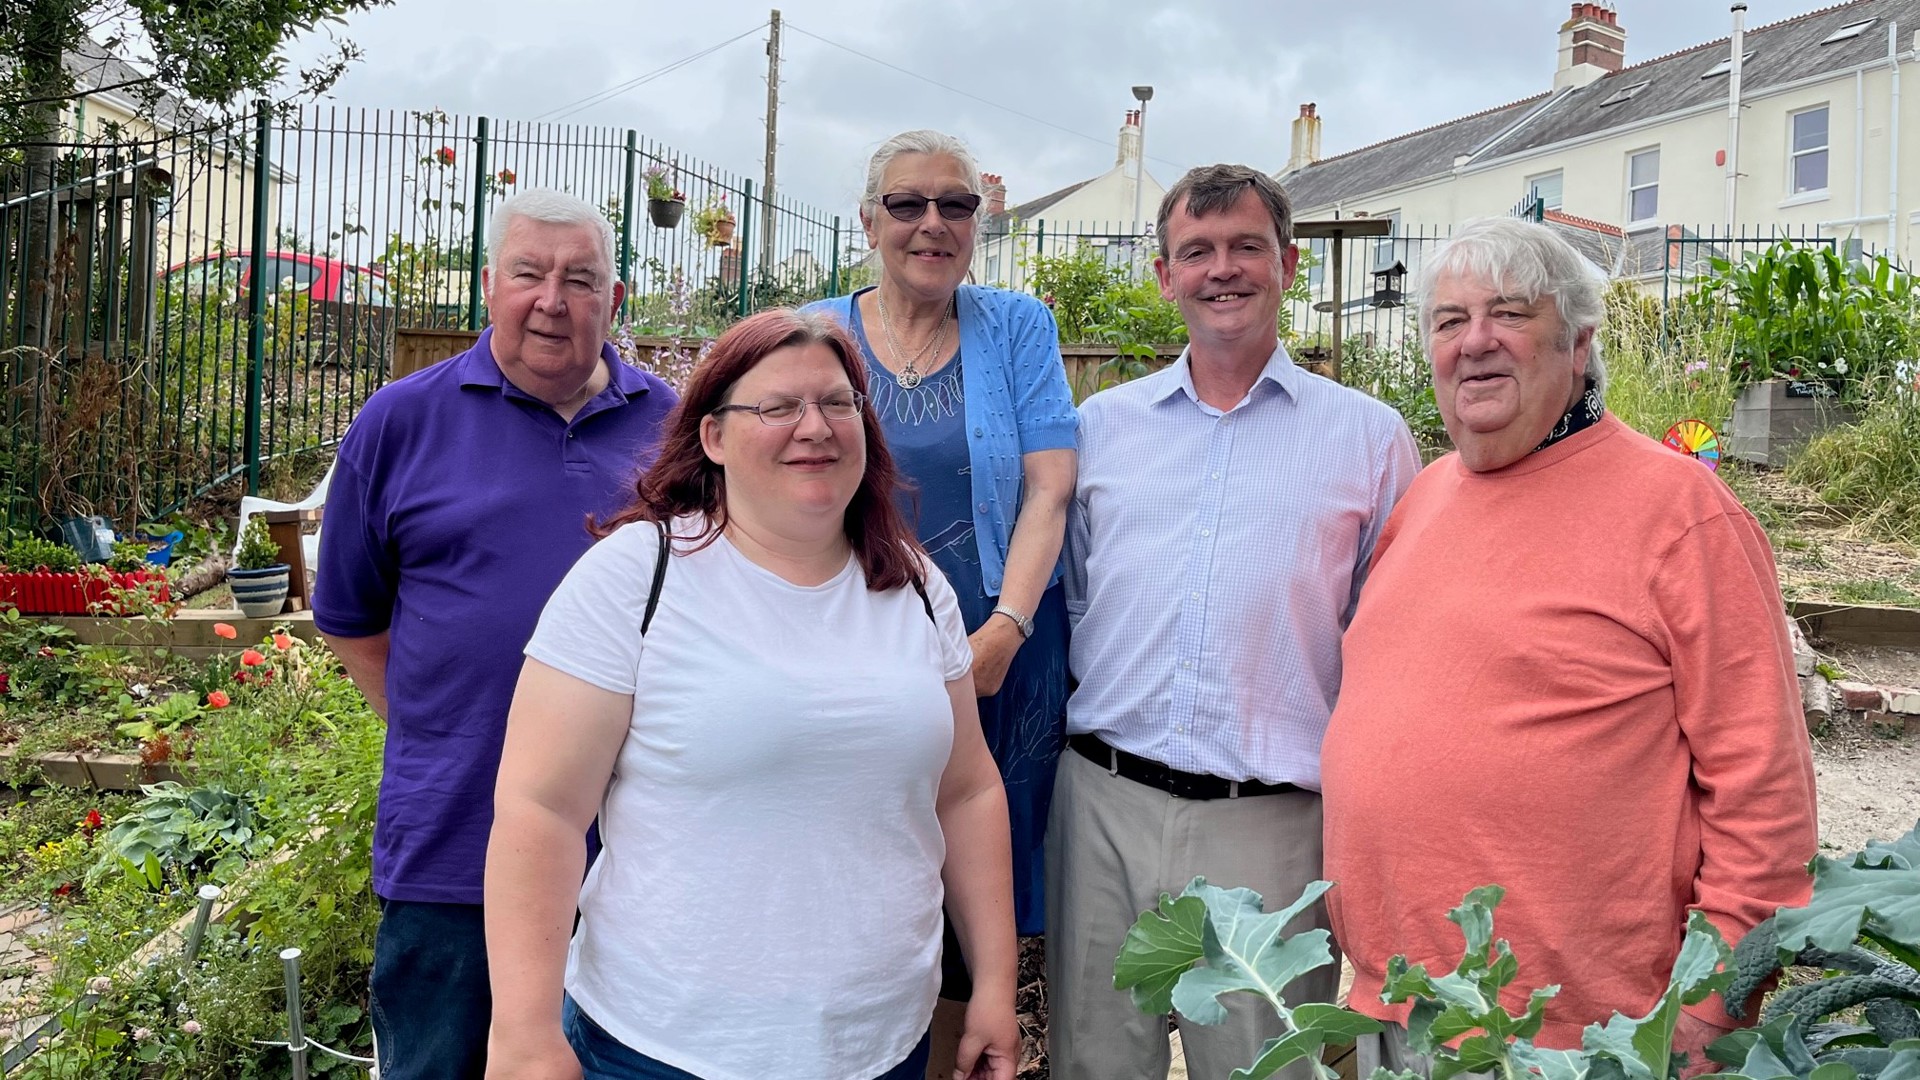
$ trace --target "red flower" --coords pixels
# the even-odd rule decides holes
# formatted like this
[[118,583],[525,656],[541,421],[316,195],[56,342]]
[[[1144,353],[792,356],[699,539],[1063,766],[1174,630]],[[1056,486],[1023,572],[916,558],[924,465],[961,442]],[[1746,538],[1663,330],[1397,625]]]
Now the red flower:
[[499,183],[503,185],[513,185],[516,181],[516,175],[514,171],[510,169],[502,169],[496,174],[496,178]]
[[257,666],[265,662],[266,658],[261,652],[253,649],[247,649],[242,654],[240,660],[243,665],[249,667]]
[[451,166],[455,161],[456,156],[454,150],[449,146],[444,146],[435,152],[435,157],[442,166]]
[[89,836],[103,826],[103,818],[97,809],[90,809],[84,817],[82,825],[84,832]]
[[219,637],[230,640],[237,638],[237,629],[230,624],[222,622],[213,624],[213,632]]
[[67,882],[59,886],[54,890],[53,895],[56,898],[67,898],[73,891],[75,887],[75,882]]
[[223,690],[213,690],[207,696],[207,703],[209,707],[216,709],[225,708],[230,704],[230,698]]
[[0,696],[4,696],[8,693],[10,686],[10,678],[7,672],[0,670]]
[[277,632],[272,635],[272,640],[274,645],[277,650],[284,651],[290,650],[292,646],[292,640],[288,634],[284,632]]
[[243,684],[248,683],[248,673],[243,669],[234,671],[233,679],[238,683]]
[[43,646],[38,651],[38,657],[45,659],[52,659],[55,655],[54,650],[49,646]]
[[273,679],[275,672],[270,668],[264,668],[258,674],[258,682],[263,685],[270,683]]

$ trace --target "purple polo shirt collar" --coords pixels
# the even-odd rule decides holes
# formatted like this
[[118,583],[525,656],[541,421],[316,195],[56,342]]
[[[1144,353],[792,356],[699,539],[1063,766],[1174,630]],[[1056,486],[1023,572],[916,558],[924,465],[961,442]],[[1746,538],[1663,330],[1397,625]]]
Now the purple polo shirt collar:
[[[493,327],[483,329],[474,347],[454,358],[452,362],[457,364],[460,384],[464,387],[490,387],[499,389],[506,397],[517,398],[545,406],[543,402],[513,384],[501,369],[491,350]],[[632,397],[649,393],[650,388],[641,372],[624,362],[610,342],[602,341],[601,360],[608,366],[611,376],[607,386],[581,408],[569,425],[576,424],[597,412],[628,403]]]

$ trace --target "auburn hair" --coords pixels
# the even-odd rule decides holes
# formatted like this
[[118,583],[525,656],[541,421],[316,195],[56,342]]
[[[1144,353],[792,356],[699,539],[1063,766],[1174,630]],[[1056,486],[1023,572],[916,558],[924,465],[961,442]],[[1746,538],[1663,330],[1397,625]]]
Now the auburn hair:
[[[823,314],[776,307],[753,315],[728,328],[693,373],[681,399],[666,419],[658,457],[638,481],[635,502],[608,519],[589,521],[589,529],[601,538],[623,525],[638,521],[670,523],[677,517],[700,515],[706,527],[693,541],[691,551],[703,548],[719,537],[727,522],[725,472],[707,456],[701,442],[701,422],[724,403],[736,382],[770,354],[783,348],[819,344],[834,352],[855,391],[867,396],[869,380],[857,346],[838,322]],[[871,591],[885,591],[913,584],[924,586],[921,547],[893,499],[901,481],[875,412],[863,407],[861,417],[866,463],[862,479],[845,512],[843,528]]]

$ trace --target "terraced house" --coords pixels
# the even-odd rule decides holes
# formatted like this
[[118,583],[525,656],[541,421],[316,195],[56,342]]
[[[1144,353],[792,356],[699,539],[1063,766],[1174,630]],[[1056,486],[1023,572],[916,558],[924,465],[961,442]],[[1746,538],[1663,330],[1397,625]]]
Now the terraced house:
[[[1778,232],[1851,239],[1911,262],[1920,237],[1920,71],[1920,0],[1855,0],[1763,26],[1744,28],[1745,3],[1731,5],[1728,37],[1629,66],[1628,35],[1614,7],[1576,2],[1560,32],[1554,85],[1533,96],[1333,157],[1320,158],[1321,121],[1316,105],[1304,105],[1294,125],[1292,158],[1279,174],[1303,219],[1364,216],[1392,220],[1395,234],[1441,231],[1470,218],[1531,209],[1570,233],[1603,267],[1628,278],[1658,276],[1701,249],[1675,240],[1707,235]],[[1361,258],[1379,264],[1417,263],[1423,244],[1381,239]]]

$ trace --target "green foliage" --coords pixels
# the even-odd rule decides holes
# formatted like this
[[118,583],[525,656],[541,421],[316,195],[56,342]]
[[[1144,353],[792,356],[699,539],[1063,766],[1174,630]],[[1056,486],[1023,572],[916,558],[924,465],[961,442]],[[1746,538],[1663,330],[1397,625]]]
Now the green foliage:
[[[1781,969],[1798,965],[1826,973],[1822,978],[1784,988],[1766,1003],[1760,1027],[1735,1032],[1714,1043],[1708,1055],[1751,1080],[1850,1080],[1877,1077],[1884,1080],[1920,1075],[1920,969],[1920,826],[1893,843],[1874,842],[1849,859],[1815,858],[1813,895],[1806,907],[1783,909],[1749,933],[1734,952],[1735,979],[1726,992],[1729,1013],[1745,1016],[1749,1001]],[[1863,1006],[1864,1025],[1834,1019],[1836,1014]]]
[[[1412,1003],[1406,1027],[1410,1048],[1433,1059],[1431,1080],[1449,1080],[1464,1073],[1487,1073],[1510,1080],[1537,1075],[1540,1080],[1670,1080],[1687,1062],[1671,1050],[1682,1006],[1701,1002],[1733,977],[1720,969],[1729,953],[1717,932],[1698,912],[1692,916],[1666,991],[1646,1017],[1616,1015],[1585,1029],[1580,1050],[1546,1050],[1532,1045],[1557,986],[1532,991],[1525,1011],[1516,1016],[1501,1005],[1502,993],[1517,977],[1519,964],[1507,942],[1494,939],[1493,911],[1505,894],[1497,885],[1474,890],[1447,917],[1461,928],[1467,947],[1453,971],[1436,976],[1400,955],[1390,959],[1382,998],[1388,1003]],[[1284,937],[1281,928],[1331,886],[1318,881],[1281,913],[1262,914],[1260,896],[1245,889],[1223,890],[1196,878],[1178,899],[1163,894],[1157,908],[1142,915],[1128,935],[1116,967],[1115,988],[1131,990],[1136,1006],[1155,1015],[1173,1009],[1197,1023],[1216,1023],[1226,1015],[1216,999],[1225,992],[1252,992],[1267,1001],[1286,1022],[1287,1033],[1266,1043],[1252,1068],[1235,1070],[1230,1080],[1263,1080],[1291,1061],[1307,1060],[1317,1076],[1331,1080],[1335,1073],[1321,1062],[1321,1049],[1382,1029],[1378,1021],[1323,1003],[1288,1007],[1278,992],[1285,982],[1332,960],[1324,930]],[[1371,1080],[1418,1080],[1415,1073],[1393,1074],[1381,1069]]]
[[1035,255],[1027,263],[1027,289],[1045,301],[1052,310],[1063,344],[1090,341],[1091,328],[1102,322],[1112,307],[1108,297],[1109,291],[1128,285],[1128,268],[1109,264],[1102,250],[1082,241],[1069,253],[1058,255]]
[[1920,391],[1889,380],[1875,385],[1864,395],[1860,420],[1819,434],[1788,464],[1788,478],[1815,490],[1822,501],[1843,511],[1856,523],[1869,530],[1905,543],[1920,544]]
[[1730,382],[1724,339],[1687,317],[1663,321],[1657,302],[1627,282],[1615,281],[1605,294],[1606,314],[1598,342],[1609,374],[1605,405],[1620,421],[1658,441],[1676,422],[1698,418],[1725,434],[1734,392]]
[[691,220],[693,231],[704,240],[710,241],[722,222],[731,222],[736,220],[734,214],[727,205],[725,193],[717,193],[710,196],[693,214]]
[[146,557],[149,548],[145,542],[138,540],[119,540],[114,543],[107,564],[112,571],[123,573],[136,572],[147,568]]
[[[150,740],[160,733],[170,734],[197,723],[205,713],[199,695],[190,693],[172,693],[159,703],[137,708],[139,719],[119,724],[116,729],[120,734],[144,741]],[[127,695],[121,695],[123,706],[130,706],[132,699]]]
[[1378,1021],[1323,1003],[1286,1004],[1284,986],[1305,973],[1333,962],[1328,931],[1316,928],[1289,937],[1282,933],[1286,925],[1317,901],[1332,885],[1323,881],[1312,882],[1298,899],[1277,913],[1263,913],[1261,895],[1246,888],[1222,889],[1195,877],[1178,899],[1162,893],[1158,908],[1145,912],[1130,930],[1115,968],[1115,989],[1130,990],[1136,1007],[1156,1016],[1174,1010],[1200,1024],[1219,1024],[1228,1014],[1218,998],[1229,993],[1252,993],[1263,999],[1285,1021],[1287,1033],[1266,1043],[1251,1068],[1234,1070],[1231,1080],[1264,1080],[1295,1060],[1306,1060],[1323,1080],[1333,1080],[1336,1074],[1320,1061],[1326,1045],[1350,1043],[1358,1035],[1383,1030]]
[[249,517],[242,532],[235,562],[238,568],[252,570],[265,569],[282,564],[278,545],[272,540],[269,527],[264,514],[255,514]]
[[1344,384],[1360,390],[1393,407],[1407,423],[1425,458],[1431,458],[1451,446],[1433,391],[1430,369],[1416,336],[1408,336],[1395,345],[1375,345],[1360,337],[1349,338],[1343,345],[1341,378]]
[[1920,282],[1881,256],[1849,263],[1832,246],[1800,246],[1784,241],[1765,251],[1750,254],[1738,264],[1719,258],[1709,260],[1714,274],[1687,297],[1701,323],[1715,327],[1727,340],[1734,386],[1777,377],[1835,382],[1848,398],[1862,385],[1891,375],[1897,362],[1915,357],[1920,341],[1920,325],[1914,318],[1920,302]]
[[0,560],[8,569],[18,572],[31,572],[41,568],[53,572],[72,572],[80,569],[81,563],[78,552],[62,544],[28,536],[9,544]]
[[229,881],[249,860],[271,851],[276,842],[264,829],[251,799],[214,784],[189,789],[174,781],[141,787],[146,797],[108,831],[101,869],[121,868],[134,880],[156,890],[195,883],[202,880]]

